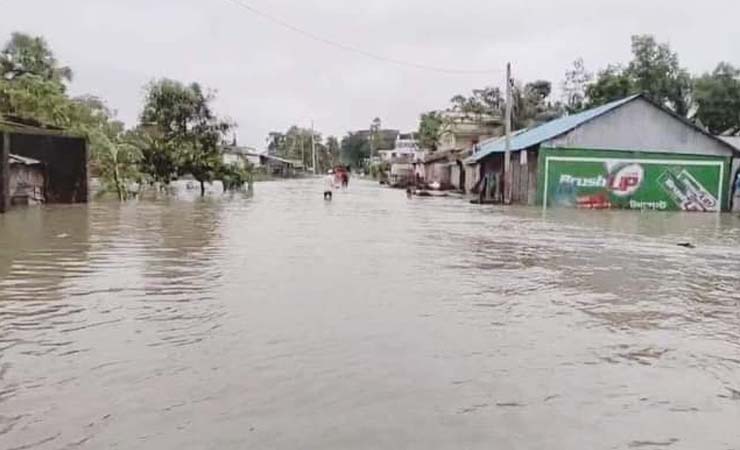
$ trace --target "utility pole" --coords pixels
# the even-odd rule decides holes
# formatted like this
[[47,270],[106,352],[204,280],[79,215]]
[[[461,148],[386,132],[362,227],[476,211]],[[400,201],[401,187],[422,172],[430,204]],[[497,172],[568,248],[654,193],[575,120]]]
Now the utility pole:
[[313,169],[312,170],[314,175],[318,174],[317,173],[317,159],[315,141],[314,123],[315,122],[311,121],[311,136],[312,158],[312,165]]
[[369,153],[368,168],[369,172],[370,168],[372,161],[374,151],[375,141],[374,128],[371,124],[369,131],[370,148]]
[[304,133],[302,129],[299,129],[301,146],[301,161],[304,166],[304,170],[306,170],[305,152],[304,147]]
[[505,144],[504,167],[504,204],[511,205],[512,197],[512,184],[513,180],[511,164],[511,127],[512,103],[511,63],[507,63],[506,76],[506,94],[505,117]]

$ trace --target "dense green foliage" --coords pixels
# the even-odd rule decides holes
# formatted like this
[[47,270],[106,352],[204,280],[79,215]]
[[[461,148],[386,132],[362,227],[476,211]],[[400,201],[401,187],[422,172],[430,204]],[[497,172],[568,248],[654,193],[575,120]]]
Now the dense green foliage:
[[692,119],[715,134],[740,130],[740,70],[726,62],[719,63],[714,71],[694,78],[680,64],[679,56],[665,43],[658,43],[654,37],[649,35],[638,35],[631,38],[632,59],[627,65],[611,64],[598,72],[594,80],[585,67],[582,60],[577,60],[571,69],[566,72],[563,90],[567,110],[572,113],[587,108],[597,106],[635,94],[642,93],[657,103],[671,109],[678,115]]
[[316,173],[322,173],[339,164],[340,148],[337,138],[332,135],[323,140],[321,133],[294,125],[284,132],[271,132],[268,137],[268,151],[272,154],[287,159],[302,162],[304,168],[313,169],[312,141],[315,146],[317,163]]
[[717,134],[727,132],[735,133],[740,132],[740,70],[728,63],[720,63],[712,73],[706,73],[695,80],[694,96],[697,108],[696,118],[713,133]]
[[205,183],[214,181],[217,174],[224,173],[221,147],[227,133],[231,130],[233,126],[230,122],[217,118],[210,105],[214,98],[213,93],[207,93],[196,83],[186,85],[173,80],[163,79],[151,83],[148,87],[143,111],[141,115],[141,128],[154,137],[151,147],[146,149],[146,159],[143,168],[145,173],[160,181],[166,182],[179,176],[192,175],[200,184],[202,196],[205,192]]
[[5,46],[0,57],[0,71],[4,79],[9,80],[17,79],[26,75],[34,75],[45,81],[50,81],[62,86],[64,82],[72,81],[72,70],[68,67],[60,66],[47,42],[42,37],[33,37],[22,33],[14,32]]
[[14,33],[0,54],[0,114],[17,117],[63,128],[69,132],[87,137],[91,156],[90,166],[92,173],[101,177],[104,186],[115,193],[123,201],[130,196],[131,186],[148,181],[167,183],[181,175],[190,174],[203,185],[220,177],[230,177],[224,185],[233,186],[250,175],[242,169],[223,167],[221,147],[224,136],[233,125],[216,117],[210,106],[214,95],[205,92],[198,84],[185,85],[171,80],[160,80],[149,85],[141,123],[135,130],[127,130],[102,100],[89,96],[71,98],[67,93],[67,84],[72,78],[72,69],[60,65],[49,46],[43,38]]
[[359,167],[363,166],[365,161],[370,157],[371,146],[369,140],[361,133],[349,132],[342,138],[341,145],[341,160],[343,164],[355,167]]
[[224,190],[229,191],[240,190],[246,184],[251,185],[253,181],[253,175],[250,167],[244,168],[234,164],[221,164],[215,172],[215,177],[223,182]]
[[[432,112],[423,113],[420,118],[418,131],[419,137],[419,145],[423,148],[435,151],[438,149],[439,142],[447,131],[448,124],[443,114],[437,111],[430,111]],[[466,101],[463,96],[457,100],[463,103]]]
[[678,54],[665,43],[658,43],[652,35],[639,35],[631,38],[632,60],[626,65],[613,64],[598,72],[595,81],[587,86],[584,107],[593,107],[619,99],[632,94],[642,93],[657,103],[666,106],[678,114],[685,117],[690,114],[692,98],[692,81],[688,71],[680,66]]

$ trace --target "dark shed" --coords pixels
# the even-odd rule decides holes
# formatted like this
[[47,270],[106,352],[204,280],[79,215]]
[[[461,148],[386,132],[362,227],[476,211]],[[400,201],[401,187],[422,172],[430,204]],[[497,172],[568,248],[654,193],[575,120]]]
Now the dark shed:
[[59,128],[44,126],[38,123],[12,117],[0,116],[0,212],[6,211],[10,204],[10,154],[39,161],[44,165],[46,177],[45,190],[45,202],[50,203],[82,203],[88,200],[87,164],[88,158],[87,142],[84,138],[72,135]]

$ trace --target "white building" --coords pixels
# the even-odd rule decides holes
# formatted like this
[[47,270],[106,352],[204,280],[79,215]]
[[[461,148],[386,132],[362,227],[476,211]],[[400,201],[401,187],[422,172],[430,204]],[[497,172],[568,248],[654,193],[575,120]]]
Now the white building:
[[412,132],[413,133],[399,133],[395,142],[394,148],[389,150],[382,150],[378,152],[381,160],[385,162],[390,162],[399,160],[412,161],[418,158],[420,150],[417,134]]
[[447,111],[443,113],[444,115],[445,127],[438,146],[438,151],[458,151],[468,149],[487,139],[503,134],[503,123],[501,117],[485,114],[474,115],[452,111]]

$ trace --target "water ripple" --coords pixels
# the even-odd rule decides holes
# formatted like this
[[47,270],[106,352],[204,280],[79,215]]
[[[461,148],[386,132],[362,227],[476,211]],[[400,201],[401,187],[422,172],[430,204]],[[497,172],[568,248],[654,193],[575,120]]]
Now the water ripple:
[[[124,204],[108,203],[11,211],[0,220],[0,447],[14,449],[178,448],[490,448],[494,442],[508,448],[735,448],[739,442],[736,415],[740,388],[740,221],[736,216],[561,211],[473,206],[457,199],[406,199],[404,193],[357,182],[330,203],[322,201],[318,181],[258,184],[256,197],[160,197]],[[676,246],[689,240],[694,250]]]

